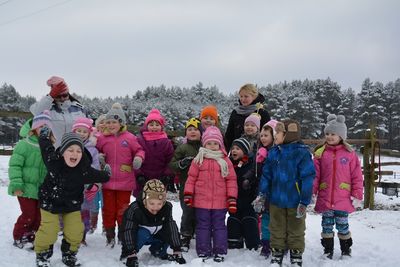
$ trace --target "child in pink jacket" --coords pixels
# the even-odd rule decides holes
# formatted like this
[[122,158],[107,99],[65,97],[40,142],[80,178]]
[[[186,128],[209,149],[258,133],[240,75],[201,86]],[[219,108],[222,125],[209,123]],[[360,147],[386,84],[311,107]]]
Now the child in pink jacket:
[[[110,165],[112,173],[109,182],[104,184],[102,189],[104,205],[102,210],[103,220],[103,225],[106,232],[107,244],[114,248],[115,240],[115,222],[121,227],[122,221],[122,217],[125,210],[129,205],[131,193],[135,188],[136,184],[135,178],[134,169],[139,169],[144,159],[145,153],[134,135],[127,131],[126,122],[126,118],[121,106],[119,103],[115,103],[106,115],[106,131],[98,137],[97,145],[96,146],[100,153],[105,155],[105,160],[102,164],[106,163]],[[120,231],[117,236],[121,241]]]
[[324,255],[332,260],[334,245],[334,235],[333,228],[335,223],[338,234],[342,256],[351,256],[352,239],[348,221],[348,214],[354,211],[356,207],[361,207],[361,201],[363,198],[363,178],[359,160],[355,152],[346,141],[347,135],[347,128],[345,124],[345,119],[343,115],[338,115],[330,114],[327,119],[327,123],[324,130],[326,142],[317,147],[314,153],[314,162],[316,171],[316,175],[313,186],[313,194],[317,195],[315,210],[322,214],[322,237],[321,242],[324,248]]
[[225,222],[225,218],[227,210],[231,213],[236,213],[236,202],[238,191],[235,171],[232,164],[223,148],[223,138],[219,129],[214,126],[209,126],[202,135],[202,146],[197,155],[193,160],[189,169],[184,191],[184,202],[189,206],[195,208],[196,222],[196,250],[199,257],[203,258],[203,261],[209,258],[213,255],[216,262],[220,262],[224,260],[223,255],[227,255],[227,228]]

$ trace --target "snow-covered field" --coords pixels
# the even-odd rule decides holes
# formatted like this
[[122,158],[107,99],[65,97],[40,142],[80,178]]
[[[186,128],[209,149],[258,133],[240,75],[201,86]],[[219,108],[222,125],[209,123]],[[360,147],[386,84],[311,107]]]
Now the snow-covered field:
[[[319,215],[309,212],[307,216],[306,247],[303,266],[379,266],[383,267],[400,266],[400,211],[387,210],[390,206],[400,207],[400,198],[390,197],[377,192],[375,201],[383,210],[365,210],[356,212],[350,215],[350,228],[352,232],[354,244],[352,248],[353,256],[349,259],[344,260],[340,259],[339,241],[335,239],[335,254],[333,260],[326,260],[321,258],[322,248],[320,244],[321,219]],[[15,197],[7,195],[8,174],[7,173],[9,156],[0,156],[0,199],[2,214],[0,218],[0,266],[15,267],[35,267],[35,254],[30,251],[13,247],[12,228],[20,212],[18,203]],[[84,267],[98,267],[125,266],[119,261],[120,251],[119,245],[112,249],[105,247],[105,239],[99,230],[93,234],[87,236],[88,246],[80,249],[78,256]],[[224,262],[220,263],[210,262],[204,263],[196,257],[195,249],[191,249],[188,253],[184,253],[188,266],[199,267],[213,266],[224,267],[248,267],[269,266],[269,261],[259,256],[259,252],[243,250],[229,250]],[[147,249],[143,248],[139,254],[140,266],[178,266],[178,264],[158,260],[151,257]],[[55,246],[54,254],[51,260],[52,266],[64,266],[61,261],[60,238]],[[179,225],[181,212],[178,202],[174,206],[174,216]],[[290,266],[288,256],[284,261],[285,266]],[[400,172],[399,166],[389,168]],[[384,161],[394,161],[399,159],[389,158]],[[194,247],[194,240],[191,245]]]

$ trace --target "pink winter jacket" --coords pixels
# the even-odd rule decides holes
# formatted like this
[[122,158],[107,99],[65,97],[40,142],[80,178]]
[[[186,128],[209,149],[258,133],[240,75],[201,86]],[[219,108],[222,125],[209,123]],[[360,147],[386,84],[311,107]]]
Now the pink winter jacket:
[[193,195],[193,207],[197,208],[212,209],[223,209],[227,208],[227,202],[228,198],[237,198],[238,191],[236,174],[232,164],[228,157],[223,158],[228,164],[228,169],[229,173],[227,177],[222,177],[220,166],[215,159],[204,158],[203,162],[200,166],[193,161],[188,172],[188,178],[186,182],[184,192],[187,194]]
[[317,194],[317,199],[315,207],[316,211],[321,213],[328,210],[337,210],[346,211],[350,213],[354,211],[355,209],[352,204],[352,197],[362,200],[363,198],[363,177],[359,159],[354,151],[344,145],[333,146],[325,145],[315,151],[314,162],[316,173],[313,186],[313,194]]
[[103,185],[104,189],[124,191],[130,191],[134,190],[136,185],[135,180],[135,176],[132,168],[132,163],[135,156],[140,156],[143,160],[146,154],[138,142],[136,136],[127,131],[124,131],[116,135],[99,135],[96,147],[100,153],[104,153],[106,163],[110,165],[112,174],[109,181]]

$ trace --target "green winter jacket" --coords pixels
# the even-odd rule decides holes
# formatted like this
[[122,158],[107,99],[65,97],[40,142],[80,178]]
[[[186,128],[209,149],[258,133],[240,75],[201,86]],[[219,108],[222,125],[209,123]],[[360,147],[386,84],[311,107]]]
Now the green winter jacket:
[[188,140],[187,143],[179,145],[176,150],[175,149],[174,155],[169,165],[172,170],[177,174],[179,175],[180,189],[180,198],[183,199],[183,192],[188,175],[188,172],[190,165],[187,168],[183,169],[180,168],[179,163],[180,160],[186,157],[192,157],[194,158],[198,153],[201,145],[201,141],[194,141]]
[[20,131],[20,135],[23,139],[20,140],[15,147],[12,155],[9,161],[9,168],[8,173],[10,182],[8,188],[8,194],[13,195],[16,190],[22,190],[23,193],[22,197],[38,199],[38,194],[39,186],[42,184],[47,173],[47,170],[42,159],[41,153],[38,142],[38,136],[27,136],[31,127],[32,119],[29,119],[22,127]]

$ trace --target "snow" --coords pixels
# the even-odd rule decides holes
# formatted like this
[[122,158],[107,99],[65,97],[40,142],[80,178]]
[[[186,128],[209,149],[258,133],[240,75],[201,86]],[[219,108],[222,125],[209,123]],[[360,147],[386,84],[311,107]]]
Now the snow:
[[[388,210],[388,206],[400,208],[400,198],[386,196],[378,192],[375,196],[377,205],[382,210],[364,210],[356,212],[350,215],[350,229],[352,233],[354,244],[352,248],[352,257],[348,259],[340,259],[339,241],[335,237],[335,253],[332,261],[321,258],[322,248],[320,243],[321,217],[310,210],[307,215],[306,248],[303,258],[303,266],[324,266],[328,267],[341,266],[400,266],[399,242],[400,238],[400,211]],[[1,229],[0,234],[0,266],[15,267],[19,266],[30,267],[35,266],[35,253],[23,249],[15,248],[12,244],[12,232],[14,224],[20,212],[17,198],[7,195],[8,176],[7,172],[9,156],[0,156],[0,201],[3,212],[0,218]],[[119,261],[120,251],[120,245],[112,249],[105,247],[105,237],[101,235],[101,231],[97,230],[94,234],[87,236],[88,246],[79,250],[78,257],[84,267],[94,267],[125,266]],[[188,262],[186,266],[197,267],[248,267],[269,266],[269,261],[259,256],[259,252],[243,250],[229,250],[224,262],[220,263],[210,262],[204,263],[197,258],[194,247],[194,240],[192,240],[191,250],[183,255]],[[159,260],[152,257],[145,247],[139,253],[140,267],[155,266],[178,266],[178,264]],[[60,247],[61,236],[56,243],[51,261],[53,267],[62,267]],[[179,225],[181,210],[178,202],[174,202],[174,217]],[[289,257],[284,258],[284,266],[289,266]],[[394,161],[399,159],[385,157],[385,161]],[[391,167],[399,173],[400,166]]]

